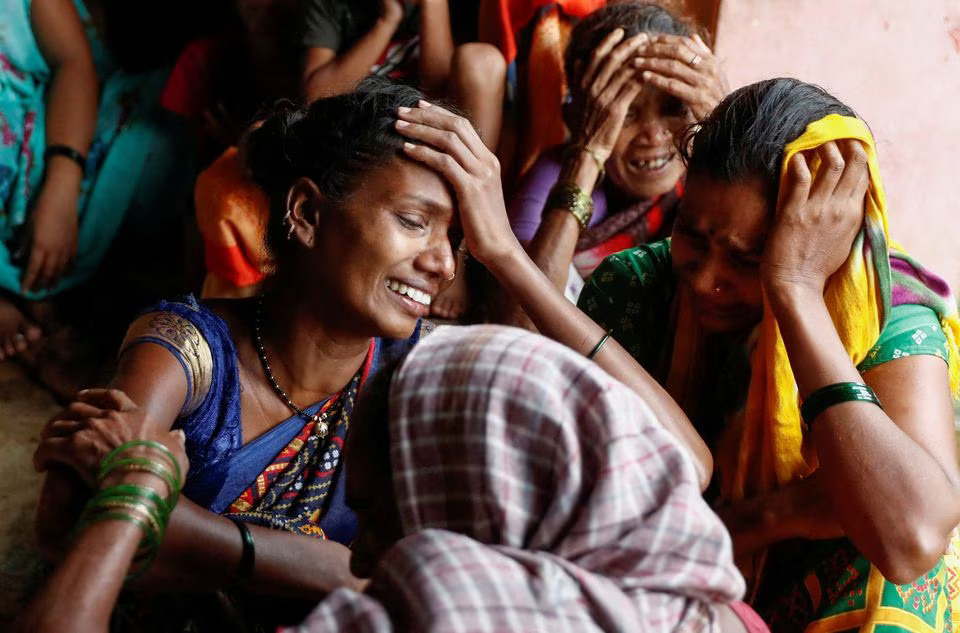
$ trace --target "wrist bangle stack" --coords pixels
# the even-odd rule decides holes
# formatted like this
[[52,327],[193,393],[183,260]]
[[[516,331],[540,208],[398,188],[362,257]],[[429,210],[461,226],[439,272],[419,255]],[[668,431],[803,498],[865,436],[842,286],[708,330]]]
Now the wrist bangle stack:
[[44,158],[45,164],[51,156],[62,156],[75,162],[80,167],[82,176],[86,174],[86,164],[87,160],[85,155],[75,149],[65,145],[59,144],[54,144],[46,147],[44,154]]
[[803,401],[800,408],[801,417],[808,427],[812,428],[814,420],[826,410],[834,405],[846,402],[867,402],[883,408],[874,391],[866,384],[855,382],[842,382],[829,385],[816,390],[809,395]]
[[593,201],[590,195],[574,183],[567,181],[558,181],[551,189],[546,202],[546,209],[561,209],[569,211],[576,219],[580,225],[582,231],[587,228],[593,213]]
[[[149,486],[125,483],[104,487],[87,503],[78,525],[79,532],[95,523],[103,521],[125,521],[137,525],[142,533],[141,541],[134,558],[127,580],[135,578],[144,573],[153,561],[159,548],[170,516],[179,494],[181,472],[175,457],[166,447],[156,442],[134,441],[123,444],[110,452],[102,462],[98,477],[101,484],[112,474],[135,471],[152,473],[167,485],[167,497],[162,496]],[[126,457],[131,450],[137,448],[158,451],[163,457],[163,461],[147,457]]]

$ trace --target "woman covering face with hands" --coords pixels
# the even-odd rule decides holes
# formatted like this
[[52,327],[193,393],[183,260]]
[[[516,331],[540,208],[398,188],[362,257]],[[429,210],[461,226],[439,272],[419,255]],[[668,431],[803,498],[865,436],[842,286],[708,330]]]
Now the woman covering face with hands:
[[[676,139],[690,123],[707,115],[727,91],[723,74],[710,50],[685,22],[659,6],[641,2],[624,2],[598,9],[575,26],[564,59],[570,99],[563,112],[571,134],[569,143],[544,154],[527,175],[510,204],[511,226],[534,260],[559,289],[567,283],[568,296],[575,299],[583,282],[607,254],[668,235],[683,187],[682,180],[685,170],[676,147]],[[514,303],[506,299],[500,307],[500,319],[520,324],[527,322]]]

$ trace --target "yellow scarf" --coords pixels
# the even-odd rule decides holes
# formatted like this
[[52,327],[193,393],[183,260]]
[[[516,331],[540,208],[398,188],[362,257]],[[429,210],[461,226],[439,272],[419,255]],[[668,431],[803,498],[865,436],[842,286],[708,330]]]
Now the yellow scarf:
[[[726,499],[734,501],[774,489],[809,475],[817,466],[816,456],[799,413],[797,387],[780,332],[770,307],[766,304],[751,359],[751,379],[746,407],[742,419],[733,424],[742,427],[735,455],[727,455],[727,473],[721,472],[721,491]],[[850,255],[843,265],[828,281],[825,291],[825,302],[843,344],[854,364],[859,364],[878,340],[891,306],[891,276],[888,247],[889,237],[884,190],[880,178],[875,145],[871,133],[860,119],[836,115],[830,115],[809,125],[804,134],[786,147],[781,176],[781,190],[785,190],[786,168],[792,156],[836,139],[856,139],[862,142],[868,156],[870,183],[865,202],[864,226],[854,242]],[[956,392],[960,374],[956,342],[960,335],[960,323],[954,306],[951,313],[942,318],[949,345],[951,387]],[[815,160],[811,167],[814,174],[819,166]]]

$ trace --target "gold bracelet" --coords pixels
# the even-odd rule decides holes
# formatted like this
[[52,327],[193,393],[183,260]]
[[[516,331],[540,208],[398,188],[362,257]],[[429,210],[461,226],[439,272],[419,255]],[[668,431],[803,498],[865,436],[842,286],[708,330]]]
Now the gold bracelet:
[[594,162],[598,171],[595,187],[601,184],[605,175],[605,162],[596,150],[584,144],[576,144],[568,147],[567,156],[569,156],[569,151],[577,151],[587,154]]
[[593,198],[576,184],[568,181],[558,181],[551,189],[546,202],[546,209],[563,209],[569,211],[576,219],[580,225],[582,231],[586,229],[592,217],[593,211]]

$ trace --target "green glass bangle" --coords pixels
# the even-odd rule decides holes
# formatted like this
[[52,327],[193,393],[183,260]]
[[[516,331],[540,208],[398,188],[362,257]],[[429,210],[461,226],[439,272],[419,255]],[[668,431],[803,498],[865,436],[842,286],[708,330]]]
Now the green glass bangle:
[[167,486],[169,491],[165,501],[170,510],[175,505],[179,492],[179,483],[174,477],[173,473],[159,463],[151,459],[143,457],[132,457],[114,460],[107,469],[101,469],[98,481],[101,483],[115,471],[127,472],[138,471],[151,473],[163,479]]
[[146,518],[122,509],[101,507],[90,512],[86,512],[79,525],[78,532],[84,530],[91,525],[98,522],[110,520],[120,520],[134,523],[140,528],[142,535],[136,556],[141,557],[158,548],[161,536],[157,534]]
[[808,427],[812,428],[814,420],[827,409],[835,405],[847,402],[868,402],[874,404],[882,409],[882,405],[874,392],[867,384],[855,382],[843,382],[826,386],[816,390],[809,395],[803,401],[800,408],[801,417]]
[[592,351],[587,354],[586,359],[591,360],[595,358],[595,357],[601,350],[611,336],[613,329],[607,331],[597,344]]
[[149,524],[152,531],[158,539],[162,537],[163,527],[159,517],[145,504],[136,500],[120,499],[100,500],[91,510],[92,515],[105,511],[121,511],[142,512]]
[[111,451],[107,455],[101,463],[101,473],[105,469],[109,468],[111,463],[123,452],[132,448],[139,447],[153,448],[163,454],[172,466],[175,475],[175,479],[179,482],[182,476],[179,464],[171,451],[165,446],[158,442],[146,440],[133,440],[120,445]]
[[93,497],[93,501],[100,499],[118,498],[122,497],[138,499],[144,499],[149,501],[165,514],[167,514],[166,500],[161,495],[151,488],[137,484],[118,484],[107,487],[100,491]]
[[[97,494],[89,503],[89,508],[94,509],[115,502],[129,503],[143,505],[160,530],[164,530],[168,522],[170,512],[164,500],[152,490],[148,489],[138,492],[130,493],[118,488],[118,486],[113,486]],[[127,483],[123,486],[132,486]]]

